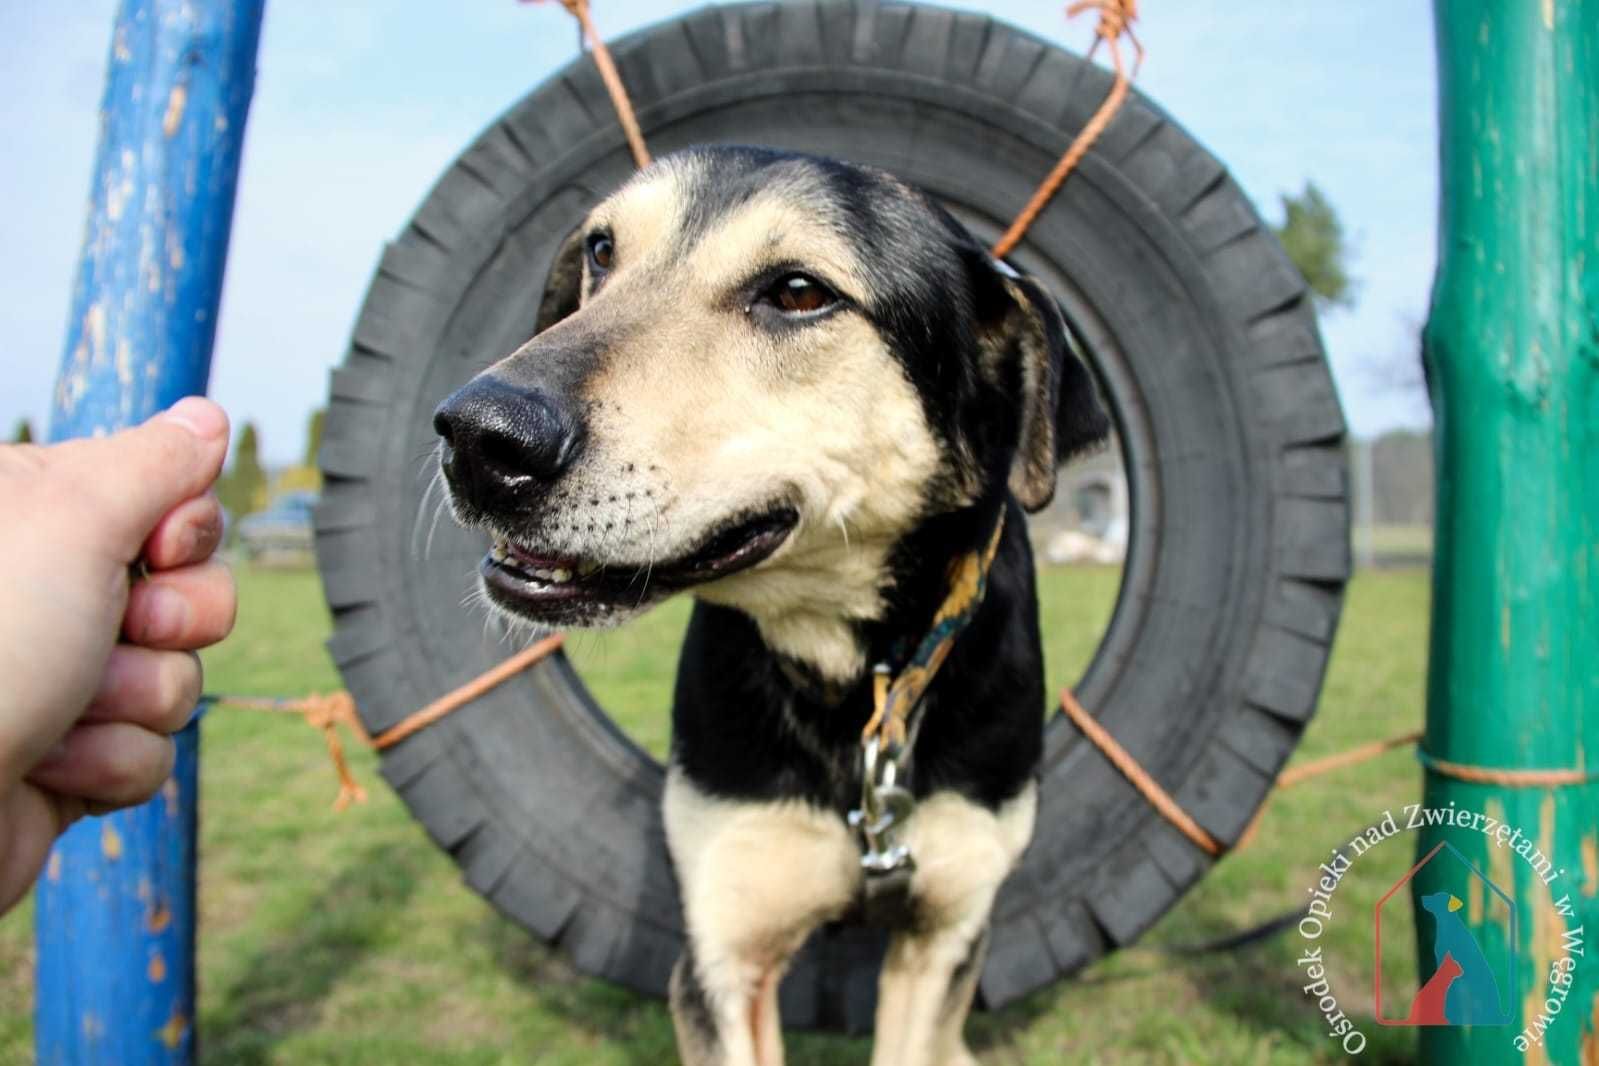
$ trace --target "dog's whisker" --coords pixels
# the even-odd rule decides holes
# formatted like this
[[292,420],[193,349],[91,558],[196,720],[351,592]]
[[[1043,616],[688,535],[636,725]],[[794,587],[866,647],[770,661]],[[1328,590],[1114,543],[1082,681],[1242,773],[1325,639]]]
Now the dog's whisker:
[[[417,555],[417,544],[423,519],[433,500],[435,492],[440,489],[442,481],[442,467],[435,461],[433,472],[418,503],[410,537],[410,550],[413,557]],[[433,458],[437,460],[437,451],[435,450]],[[425,467],[419,474],[425,472]]]
[[424,547],[423,555],[424,559],[430,558],[433,541],[446,506],[452,506],[451,496],[444,475],[441,444],[435,451],[435,472],[433,482],[439,489],[439,502],[435,507],[432,520]]
[[441,499],[435,507],[433,517],[423,549],[423,560],[430,559],[433,541],[448,500]]
[[635,609],[641,605],[649,587],[649,582],[652,575],[656,554],[655,536],[658,529],[660,520],[659,505],[655,503],[652,498],[653,519],[644,584],[640,592],[639,600],[635,605]]

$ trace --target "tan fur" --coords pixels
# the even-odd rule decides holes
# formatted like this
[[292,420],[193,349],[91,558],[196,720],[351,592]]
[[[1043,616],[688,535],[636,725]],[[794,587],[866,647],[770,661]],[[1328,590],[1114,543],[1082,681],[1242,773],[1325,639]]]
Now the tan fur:
[[[995,814],[953,793],[938,793],[919,804],[905,835],[918,862],[910,890],[920,919],[916,931],[899,934],[892,942],[880,978],[872,1066],[961,1066],[975,1061],[965,1046],[962,1034],[983,959],[968,957],[983,936],[998,888],[1018,861],[1032,835],[1037,804],[1036,787],[1031,785]],[[951,987],[957,970],[968,961],[971,967],[957,987]]]
[[740,608],[753,617],[771,648],[810,663],[825,679],[846,680],[864,666],[850,624],[881,614],[886,553],[922,514],[925,488],[940,466],[940,453],[911,384],[872,326],[854,313],[842,313],[777,338],[751,324],[727,294],[765,265],[799,260],[843,296],[860,298],[862,286],[847,241],[773,191],[739,207],[682,258],[667,259],[678,229],[682,174],[667,168],[630,184],[598,209],[591,224],[609,226],[615,245],[614,267],[585,305],[595,312],[586,324],[564,321],[545,334],[546,344],[567,329],[605,328],[614,339],[587,386],[588,444],[583,460],[564,477],[568,498],[552,517],[564,531],[546,538],[549,550],[645,569],[651,562],[687,555],[730,518],[787,503],[799,512],[799,525],[773,557],[750,570],[694,590],[708,602]]
[[612,270],[640,269],[651,251],[664,251],[679,222],[679,209],[684,200],[684,190],[693,179],[698,165],[677,159],[673,165],[641,173],[593,211],[579,231],[608,229],[615,235],[627,234],[625,247],[617,240],[617,254]]
[[797,801],[763,804],[717,800],[702,793],[675,769],[668,774],[664,808],[668,844],[677,873],[700,982],[710,1002],[724,1045],[717,1060],[691,1042],[682,1050],[723,1066],[781,1066],[781,1046],[777,1010],[777,985],[791,957],[817,925],[842,915],[856,895],[860,884],[859,851],[840,816]]
[[[858,845],[838,815],[795,801],[759,804],[718,800],[702,793],[676,769],[669,771],[664,808],[668,843],[678,875],[700,980],[710,1000],[725,1044],[718,1059],[688,1032],[684,1054],[718,1066],[780,1066],[782,1058],[777,1032],[776,987],[793,954],[817,925],[843,915],[862,889]],[[995,894],[1032,837],[1037,791],[1032,785],[995,814],[953,793],[937,793],[920,803],[905,832],[918,865],[910,889],[918,920],[915,932],[899,934],[891,946],[881,978],[873,1066],[957,1066],[971,1061],[961,1036],[982,958],[967,958],[983,935]],[[955,972],[969,960],[971,970],[952,988]]]
[[[583,312],[557,322],[511,359],[557,358],[577,348],[599,359],[583,380],[585,443],[547,504],[539,549],[617,567],[681,559],[731,522],[788,507],[799,521],[781,547],[759,565],[693,590],[705,601],[738,608],[753,618],[767,646],[811,665],[825,680],[848,681],[865,667],[853,624],[882,614],[890,548],[927,515],[927,490],[947,464],[913,386],[875,328],[849,308],[785,331],[761,328],[742,304],[742,286],[762,270],[795,262],[847,299],[864,303],[865,285],[849,241],[774,184],[737,207],[686,252],[681,246],[684,203],[701,161],[678,161],[648,170],[597,209],[582,233],[604,226],[614,241],[612,268],[599,278],[585,275]],[[776,989],[791,959],[817,925],[844,916],[863,890],[859,845],[839,813],[800,802],[729,802],[705,795],[674,767],[667,778],[663,815],[692,948],[692,973],[674,972],[674,1017],[687,1066],[782,1066]],[[917,923],[893,942],[883,971],[874,1066],[969,1066],[961,1034],[980,968],[981,943],[995,893],[1030,839],[1037,796],[1031,787],[995,815],[950,792],[924,799],[905,830],[918,864],[911,890]],[[701,992],[715,1032],[694,1026]]]

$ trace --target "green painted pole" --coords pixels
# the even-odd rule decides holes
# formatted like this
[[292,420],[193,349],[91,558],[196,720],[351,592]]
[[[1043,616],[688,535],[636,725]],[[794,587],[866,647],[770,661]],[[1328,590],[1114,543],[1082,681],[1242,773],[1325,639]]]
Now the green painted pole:
[[[1426,807],[1477,812],[1522,832],[1505,844],[1483,830],[1436,827],[1420,833],[1419,856],[1446,838],[1513,900],[1515,922],[1483,892],[1469,893],[1458,913],[1488,956],[1512,970],[1499,992],[1510,1013],[1505,1024],[1422,1028],[1421,1059],[1426,1064],[1599,1063],[1599,727],[1599,0],[1436,0],[1442,182],[1440,258],[1425,346],[1435,413],[1438,505],[1425,751],[1434,759],[1497,770],[1578,770],[1587,780],[1550,786],[1471,783],[1429,768],[1425,788]],[[1417,900],[1421,978],[1431,976],[1433,921]],[[1533,852],[1548,859],[1548,873],[1540,877]]]

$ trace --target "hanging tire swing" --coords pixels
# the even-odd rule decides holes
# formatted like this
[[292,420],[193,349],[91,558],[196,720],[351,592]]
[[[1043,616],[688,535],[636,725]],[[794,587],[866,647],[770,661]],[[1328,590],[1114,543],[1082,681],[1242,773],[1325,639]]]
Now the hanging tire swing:
[[[1224,168],[1149,101],[1135,92],[1010,258],[1061,297],[1114,412],[1132,501],[1132,535],[1116,612],[1075,694],[1176,803],[1224,847],[1238,840],[1314,710],[1350,567],[1342,418],[1303,281]],[[432,409],[446,394],[532,335],[538,295],[558,245],[589,209],[635,169],[600,78],[586,58],[557,73],[489,127],[446,172],[381,260],[331,392],[321,459],[327,483],[316,526],[319,564],[336,625],[329,647],[370,731],[379,732],[500,661],[507,651],[461,603],[485,542],[447,521],[428,531]],[[611,48],[654,152],[707,142],[764,143],[886,168],[934,193],[982,240],[998,234],[1106,94],[1110,76],[1081,58],[987,17],[913,5],[829,0],[707,8],[616,41]],[[579,970],[660,997],[684,936],[659,813],[663,768],[612,724],[559,653],[384,753],[382,773],[479,894],[544,940],[564,947]],[[1144,932],[1215,861],[1160,815],[1067,719],[1049,720],[1036,839],[998,900],[978,1003],[996,1008],[1072,972]],[[878,930],[842,925],[821,929],[797,958],[780,996],[786,1025],[859,1031],[870,1027],[883,939]]]

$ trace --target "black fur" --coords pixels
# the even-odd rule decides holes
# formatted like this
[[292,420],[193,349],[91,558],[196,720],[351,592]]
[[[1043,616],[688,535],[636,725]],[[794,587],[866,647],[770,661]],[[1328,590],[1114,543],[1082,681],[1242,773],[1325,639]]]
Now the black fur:
[[[947,455],[947,484],[929,487],[930,513],[892,553],[888,611],[859,632],[868,664],[888,660],[921,638],[944,596],[950,560],[984,545],[1002,508],[1007,519],[984,601],[925,696],[928,708],[913,754],[912,789],[919,797],[947,788],[991,809],[1016,795],[1033,774],[1041,753],[1044,698],[1034,573],[1024,514],[1005,486],[1018,445],[1022,353],[1008,350],[999,376],[983,372],[985,335],[1019,314],[1037,319],[1047,340],[1056,450],[1061,457],[1103,437],[1108,425],[1087,369],[1072,352],[1060,312],[1037,285],[1023,281],[1029,306],[1018,308],[1013,286],[984,250],[940,205],[886,175],[840,163],[756,149],[717,150],[696,153],[715,178],[694,186],[693,224],[701,229],[760,189],[780,183],[853,242],[872,289],[865,311],[903,366]],[[869,672],[841,689],[808,679],[802,664],[785,663],[764,645],[752,621],[736,610],[696,603],[680,658],[673,719],[673,759],[700,789],[720,797],[759,800],[802,798],[841,813],[859,803],[859,737],[872,708]],[[939,500],[963,482],[983,486],[977,503],[939,512]]]
[[[912,788],[919,796],[947,788],[991,809],[1017,794],[1034,771],[1041,751],[1044,696],[1033,566],[1022,508],[1010,490],[1019,456],[1045,456],[1032,469],[1030,506],[1042,506],[1053,486],[1053,462],[1103,436],[1108,424],[1089,373],[1074,351],[1058,305],[1040,286],[1005,269],[938,203],[887,174],[834,161],[758,148],[689,149],[657,164],[679,169],[687,202],[674,240],[680,253],[713,233],[718,221],[759,194],[779,194],[852,245],[867,289],[858,306],[903,368],[944,457],[935,482],[924,490],[924,514],[890,554],[884,616],[856,629],[868,664],[898,661],[924,635],[944,595],[950,561],[985,545],[1002,510],[1007,519],[985,600],[925,696],[929,706],[912,758]],[[803,798],[842,813],[859,802],[859,733],[871,711],[869,672],[844,683],[824,683],[767,647],[751,619],[736,610],[696,603],[680,658],[674,713],[673,759],[702,791],[730,799]],[[630,329],[649,327],[636,310],[571,323],[529,342],[517,384],[562,396],[580,393],[600,354]],[[558,251],[537,315],[541,331],[563,321],[579,308],[587,229],[579,228]]]
[[[1033,564],[1024,510],[1044,507],[1053,492],[1058,461],[1103,436],[1109,424],[1056,301],[1039,285],[1001,265],[937,203],[887,174],[832,161],[753,148],[695,149],[661,161],[683,196],[676,233],[650,254],[657,270],[669,271],[703,241],[714,242],[718,222],[757,196],[781,196],[812,236],[820,223],[851,247],[854,263],[831,285],[851,290],[804,315],[785,316],[766,294],[789,271],[811,273],[805,262],[763,263],[709,297],[718,312],[739,312],[778,341],[823,315],[854,313],[869,322],[913,389],[940,459],[915,511],[877,576],[881,615],[852,629],[862,668],[856,677],[831,677],[768,646],[753,619],[736,609],[696,601],[681,652],[673,709],[672,763],[692,791],[730,802],[801,802],[845,816],[861,799],[861,732],[872,712],[872,665],[903,669],[947,595],[952,563],[987,547],[997,522],[1004,525],[983,598],[923,696],[925,711],[901,780],[918,798],[949,791],[993,812],[1020,795],[1036,773],[1042,750],[1045,692]],[[446,470],[458,514],[471,520],[520,518],[522,531],[543,528],[534,496],[558,495],[559,461],[583,442],[587,382],[634,331],[649,331],[669,305],[650,299],[648,272],[637,290],[627,288],[625,235],[604,232],[604,213],[569,236],[557,254],[538,312],[539,336],[440,407]],[[756,992],[729,988],[724,955],[739,944],[698,945],[717,969],[701,974],[692,937],[670,983],[680,1049],[688,1062],[725,1062],[728,1048],[718,1024],[756,1024],[726,1018],[727,998]],[[846,920],[886,921],[912,937],[947,935],[953,926],[913,892],[858,896]],[[954,1015],[967,1009],[987,932],[962,947],[965,959],[950,975],[945,1008]],[[513,540],[504,548],[554,585],[568,581],[537,567],[541,559]],[[508,396],[536,397],[545,418],[520,417],[502,402]],[[776,544],[772,525],[757,525],[752,544]],[[598,589],[606,571],[569,565]],[[504,439],[526,425],[541,429],[523,442]],[[802,242],[789,240],[785,255],[804,257]],[[831,916],[852,904],[833,898]],[[479,503],[461,498],[475,486]]]
[[[696,603],[680,658],[673,713],[673,759],[699,788],[716,796],[757,800],[801,798],[840,812],[858,805],[860,733],[872,711],[869,674],[841,693],[794,676],[763,643],[752,621],[736,610]],[[983,603],[927,692],[928,709],[913,753],[912,790],[919,795],[950,788],[991,809],[1014,796],[1030,777],[1041,751],[1043,707],[1042,662],[1031,554],[1022,510],[1009,500],[1006,526]],[[886,657],[907,638],[914,642],[927,628],[944,590],[948,560],[986,539],[997,505],[930,522],[902,546],[896,564],[900,591],[884,619],[861,630],[870,661]]]
[[698,973],[692,940],[687,940],[683,951],[674,967],[669,983],[669,995],[673,1012],[679,1024],[688,1028],[699,1045],[706,1051],[713,1051],[720,1046],[720,1035],[716,1026],[714,1012]]

